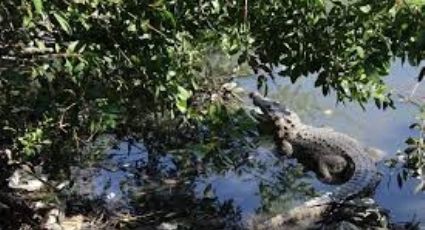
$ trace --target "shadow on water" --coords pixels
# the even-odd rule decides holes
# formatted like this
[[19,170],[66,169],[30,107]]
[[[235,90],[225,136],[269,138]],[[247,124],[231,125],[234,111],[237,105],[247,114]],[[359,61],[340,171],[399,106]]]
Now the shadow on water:
[[[76,178],[85,178],[82,182],[77,180],[76,191],[86,196],[83,188],[88,189],[91,196],[106,200],[112,209],[126,210],[138,218],[128,223],[127,227],[144,226],[158,226],[162,224],[168,224],[182,228],[209,229],[238,228],[240,223],[256,213],[266,211],[279,212],[287,210],[328,188],[318,183],[310,173],[304,173],[294,162],[282,162],[273,155],[274,148],[270,136],[262,139],[258,134],[248,140],[256,143],[249,149],[240,149],[240,155],[244,155],[248,162],[221,170],[211,167],[199,173],[180,173],[178,169],[187,168],[197,171],[197,165],[179,165],[179,160],[166,153],[158,161],[157,171],[161,176],[153,175],[146,170],[149,155],[143,145],[135,143],[134,148],[126,142],[120,143],[116,149],[109,151],[100,163],[89,168],[77,170],[74,174]],[[270,82],[270,97],[277,99],[299,113],[304,121],[315,126],[328,126],[352,136],[369,146],[376,147],[385,151],[388,157],[393,157],[398,150],[403,149],[405,139],[410,135],[416,134],[407,127],[415,118],[416,109],[401,102],[396,103],[397,110],[379,110],[372,104],[366,105],[366,111],[355,103],[337,104],[334,96],[323,97],[319,89],[314,89],[313,82],[305,80],[292,85],[286,78],[279,78],[274,82]],[[425,223],[425,194],[413,192],[417,181],[411,179],[400,189],[394,176],[398,169],[390,170],[382,164],[380,169],[384,176],[374,197],[379,206],[390,211],[391,220],[397,222],[405,222],[416,220]],[[399,93],[408,94],[415,83],[414,77],[418,75],[418,68],[403,66],[396,61],[386,82]],[[257,88],[255,78],[242,78],[237,80],[240,85],[248,91],[253,91]],[[425,95],[425,87],[419,87],[416,95]],[[229,148],[238,149],[239,145],[231,143]],[[251,105],[250,101],[246,98],[246,103]]]
[[314,189],[310,184],[312,176],[304,172],[294,161],[282,162],[273,155],[270,141],[266,146],[253,149],[249,153],[250,162],[231,169],[218,170],[210,168],[193,176],[195,174],[175,173],[178,167],[168,154],[163,156],[158,160],[157,175],[150,175],[146,167],[149,155],[145,147],[139,143],[135,143],[136,149],[124,141],[114,148],[107,151],[103,159],[89,167],[77,168],[73,169],[73,178],[74,182],[72,190],[78,197],[94,200],[101,200],[100,204],[107,212],[116,215],[122,215],[131,214],[132,219],[122,224],[131,229],[143,226],[143,229],[155,229],[168,226],[173,230],[173,226],[180,229],[241,229],[245,218],[252,215],[258,210],[281,212],[289,209],[310,197],[317,195]]
[[[234,204],[231,199],[221,202],[217,201],[217,196],[204,189],[201,194],[196,188],[196,178],[189,173],[184,175],[176,173],[177,166],[170,154],[160,155],[154,170],[148,168],[149,154],[144,145],[131,140],[121,142],[105,151],[104,157],[89,167],[79,167],[72,170],[73,185],[72,192],[74,196],[97,202],[98,207],[90,210],[100,209],[121,219],[114,227],[128,229],[177,229],[177,224],[179,229],[239,229],[241,208]],[[90,202],[83,202],[76,204],[74,199],[67,209],[84,209]],[[100,138],[106,140],[110,143],[114,143],[112,136],[105,136]]]

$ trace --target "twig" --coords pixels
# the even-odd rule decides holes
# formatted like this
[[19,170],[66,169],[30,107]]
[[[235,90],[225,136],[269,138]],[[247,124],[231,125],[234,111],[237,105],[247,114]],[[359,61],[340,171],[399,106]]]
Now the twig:
[[411,99],[413,97],[416,92],[417,89],[420,84],[418,81],[414,86],[409,96]]
[[404,95],[400,93],[397,93],[397,97],[398,96],[404,101],[402,102],[410,103],[419,108],[421,107],[421,103],[418,102],[409,97]]
[[415,100],[414,101],[414,96],[421,83],[422,82],[417,82],[413,87],[408,96],[406,96],[399,92],[397,92],[397,96],[401,98],[404,102],[410,103],[414,105],[419,108],[422,107],[422,104],[419,102]]
[[244,5],[244,23],[247,23],[248,15],[248,0],[245,0]]
[[155,28],[155,27],[148,23],[147,26],[147,27],[157,33],[165,38],[168,38],[166,37],[168,36],[159,30]]
[[61,58],[76,57],[78,58],[82,56],[79,54],[71,53],[73,54],[63,53],[57,53],[45,54],[27,53],[23,52],[25,53],[21,53],[16,56],[10,56],[8,55],[0,56],[0,60],[15,61],[21,61],[34,62],[34,60],[47,59]]
[[69,124],[65,124],[63,123],[66,112],[76,105],[76,103],[75,102],[70,105],[71,106],[66,107],[60,117],[60,119],[58,123],[59,125],[59,129],[60,129],[65,133],[67,133],[67,130],[64,129],[68,126],[69,126]]

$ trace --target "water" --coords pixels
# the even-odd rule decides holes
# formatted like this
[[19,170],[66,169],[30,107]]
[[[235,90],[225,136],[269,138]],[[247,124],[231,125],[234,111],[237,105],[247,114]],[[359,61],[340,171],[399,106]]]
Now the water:
[[[127,212],[130,207],[130,194],[139,188],[143,185],[138,174],[140,169],[146,166],[148,160],[147,155],[147,150],[142,144],[138,143],[131,145],[127,142],[122,142],[115,148],[109,149],[102,160],[89,167],[75,167],[71,169],[74,182],[72,190],[77,194],[89,199],[100,199],[105,201],[105,208],[113,212],[119,211],[122,212]],[[111,136],[106,135],[99,138],[109,143],[115,138]]]
[[[378,148],[387,153],[386,158],[393,157],[398,150],[405,148],[404,141],[407,137],[418,135],[413,131],[407,127],[414,121],[417,111],[414,106],[401,102],[395,96],[397,109],[384,111],[376,108],[374,104],[368,104],[365,111],[357,103],[337,104],[334,95],[323,97],[320,89],[315,89],[313,82],[308,79],[302,79],[293,85],[286,78],[277,78],[276,82],[270,82],[270,97],[274,98],[287,105],[299,114],[304,121],[315,126],[328,126],[354,137],[369,146]],[[211,185],[211,191],[221,204],[232,199],[234,205],[240,210],[243,217],[252,216],[260,207],[262,202],[260,194],[258,178],[262,177],[268,179],[278,175],[281,166],[273,164],[278,160],[273,157],[270,149],[261,147],[251,153],[253,157],[268,164],[263,170],[248,168],[244,171],[228,171],[224,173],[212,173],[196,178],[193,184],[193,191],[196,197],[201,198],[205,196],[205,189]],[[144,187],[139,178],[135,176],[148,160],[146,149],[140,144],[130,151],[127,142],[122,142],[117,150],[108,151],[106,160],[101,162],[102,167],[94,167],[96,171],[89,182],[95,197],[101,197],[111,203],[120,204],[122,208],[129,205],[129,195],[134,189]],[[397,171],[391,171],[380,164],[380,170],[384,173],[384,177],[377,189],[374,197],[380,206],[390,211],[392,221],[399,222],[409,221],[413,219],[425,222],[425,193],[413,194],[417,181],[411,179],[400,189],[394,176]],[[397,60],[393,65],[390,75],[385,79],[394,92],[408,95],[415,85],[415,78],[421,69],[408,66],[402,66]],[[256,78],[240,78],[236,81],[248,92],[256,90]],[[171,155],[166,155],[159,160],[161,170],[176,171]],[[425,87],[421,85],[417,88],[415,96],[420,99],[425,95]],[[322,188],[313,180],[307,178],[303,181],[312,182],[320,189],[326,189],[326,185]],[[110,165],[113,169],[105,170],[105,165]],[[289,182],[289,185],[296,187],[301,185]],[[246,104],[252,104],[246,96]]]
[[[367,145],[383,150],[386,154],[386,158],[393,157],[398,150],[402,150],[405,146],[404,141],[408,136],[418,136],[416,132],[409,129],[409,125],[414,121],[418,111],[413,105],[402,102],[395,96],[397,110],[380,110],[373,104],[368,104],[365,111],[356,103],[337,104],[334,95],[323,97],[319,88],[315,89],[312,81],[305,78],[293,85],[287,79],[278,78],[275,83],[271,83],[270,97],[274,98],[298,112],[303,120],[315,126],[329,126],[336,130],[349,134]],[[414,189],[418,182],[411,178],[400,190],[395,177],[396,171],[392,171],[381,165],[380,169],[384,174],[384,178],[376,190],[375,199],[381,207],[390,210],[392,221],[399,222],[415,220],[425,222],[425,193],[414,194]],[[214,186],[222,199],[237,198],[236,201],[242,201],[241,205],[247,214],[255,209],[254,205],[245,205],[239,196],[252,197],[250,201],[255,200],[254,194],[259,190],[249,182],[244,183],[233,176],[228,176],[220,179],[215,178]],[[416,82],[414,78],[418,75],[420,68],[403,65],[396,60],[386,81],[392,88],[392,92],[408,95],[415,86]],[[240,85],[248,91],[254,91],[257,83],[251,78],[238,80]],[[425,100],[425,86],[420,84],[415,93],[416,98]],[[234,190],[227,193],[225,187],[241,187],[245,188],[244,193],[236,194]]]

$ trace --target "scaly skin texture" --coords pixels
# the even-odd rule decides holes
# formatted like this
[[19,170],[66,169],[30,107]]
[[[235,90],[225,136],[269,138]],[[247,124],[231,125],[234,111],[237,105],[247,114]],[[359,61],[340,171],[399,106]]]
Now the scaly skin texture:
[[303,124],[297,115],[292,111],[285,108],[278,103],[265,98],[257,93],[251,93],[254,105],[258,106],[263,111],[263,118],[273,123],[275,128],[275,139],[283,154],[294,157],[301,163],[309,169],[315,172],[320,180],[325,183],[332,184],[339,184],[333,191],[321,196],[308,201],[284,214],[280,214],[257,226],[257,229],[275,229],[308,218],[312,220],[320,220],[327,212],[332,205],[341,203],[366,191],[375,188],[380,178],[374,162],[367,154],[368,150],[356,140],[346,135],[327,128],[318,128]]

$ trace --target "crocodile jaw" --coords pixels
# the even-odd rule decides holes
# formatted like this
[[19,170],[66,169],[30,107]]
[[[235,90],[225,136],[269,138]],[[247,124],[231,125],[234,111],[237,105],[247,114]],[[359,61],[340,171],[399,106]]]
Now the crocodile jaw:
[[264,115],[270,118],[277,117],[282,117],[286,115],[290,115],[292,113],[284,106],[280,105],[280,103],[276,102],[264,97],[260,94],[257,92],[253,92],[249,94],[252,99],[254,105],[260,108],[260,109]]
[[290,142],[296,138],[297,134],[304,126],[297,114],[279,103],[280,102],[273,101],[267,98],[265,98],[260,94],[256,92],[249,94],[253,101],[253,104],[261,110],[262,114],[257,113],[253,115],[256,119],[262,122],[272,122],[274,125],[276,133],[276,137],[280,140],[284,140]]

